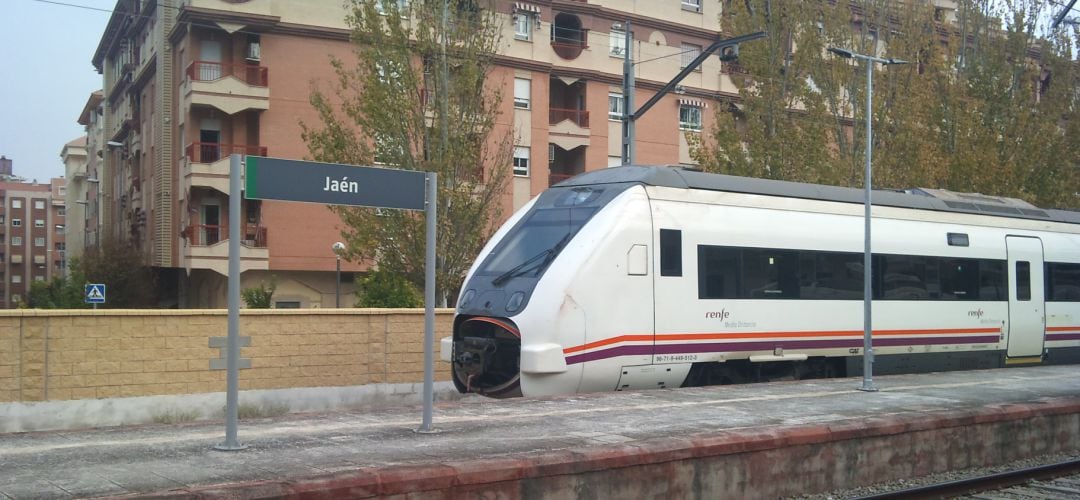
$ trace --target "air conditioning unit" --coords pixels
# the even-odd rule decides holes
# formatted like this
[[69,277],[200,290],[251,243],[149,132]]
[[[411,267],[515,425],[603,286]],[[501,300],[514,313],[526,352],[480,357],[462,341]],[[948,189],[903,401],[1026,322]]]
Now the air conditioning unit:
[[250,61],[259,61],[261,57],[261,47],[260,42],[249,42],[246,59]]

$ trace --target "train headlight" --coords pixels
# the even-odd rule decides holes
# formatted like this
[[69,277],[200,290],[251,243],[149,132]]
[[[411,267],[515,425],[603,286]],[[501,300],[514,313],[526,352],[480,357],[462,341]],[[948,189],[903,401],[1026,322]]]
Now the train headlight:
[[524,300],[525,296],[524,292],[519,291],[514,293],[510,298],[507,303],[506,308],[507,312],[513,312],[517,311],[521,307]]
[[468,305],[475,297],[476,293],[474,289],[468,289],[464,294],[459,302],[458,306],[464,307]]

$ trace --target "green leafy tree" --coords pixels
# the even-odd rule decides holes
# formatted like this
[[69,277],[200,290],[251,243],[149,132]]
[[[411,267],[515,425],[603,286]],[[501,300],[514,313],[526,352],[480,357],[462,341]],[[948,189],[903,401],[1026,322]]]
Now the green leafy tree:
[[272,298],[277,286],[276,279],[272,278],[269,283],[261,283],[255,287],[241,289],[241,296],[248,308],[257,309],[267,309],[272,308],[273,303]]
[[693,144],[692,155],[708,170],[742,175],[861,187],[866,141],[866,80],[864,63],[832,56],[825,48],[836,47],[910,61],[906,65],[874,66],[873,138],[874,188],[928,187],[1022,198],[1045,207],[1075,207],[1080,186],[1077,134],[1080,105],[1080,77],[1072,48],[1077,41],[1064,31],[1040,37],[1039,25],[1049,4],[1035,0],[958,0],[956,20],[943,18],[931,3],[887,1],[785,2],[768,0],[749,2],[728,2],[723,21],[728,29],[740,33],[765,29],[770,33],[766,43],[752,42],[743,46],[739,66],[745,71],[732,76],[742,96],[738,108],[720,109],[716,128]]
[[[303,137],[314,160],[359,165],[378,163],[401,169],[438,173],[437,301],[443,305],[456,296],[468,267],[501,217],[500,208],[512,155],[513,134],[509,127],[495,128],[502,100],[501,82],[489,78],[500,37],[498,24],[491,9],[483,9],[473,0],[414,0],[400,11],[396,3],[377,0],[350,0],[347,24],[352,30],[356,59],[354,66],[338,59],[331,61],[337,77],[330,90],[316,89],[310,99],[320,118],[320,124],[303,124]],[[382,272],[400,275],[421,289],[425,278],[425,221],[421,212],[332,206],[344,225],[345,257],[377,265]]]
[[[107,302],[98,307],[115,308],[156,308],[158,295],[156,275],[151,267],[146,264],[145,255],[140,249],[128,240],[119,240],[104,241],[100,247],[88,249],[78,265],[78,272],[83,275],[86,283],[104,283],[107,288]],[[73,283],[80,288],[82,284]]]
[[82,273],[80,262],[74,259],[68,263],[70,276],[55,276],[51,281],[36,281],[32,283],[27,298],[27,307],[31,308],[54,309],[76,309],[92,307],[84,301],[85,287],[86,281]]
[[399,274],[380,269],[376,269],[356,278],[357,297],[356,302],[356,307],[379,308],[412,308],[424,306],[422,295],[414,285]]

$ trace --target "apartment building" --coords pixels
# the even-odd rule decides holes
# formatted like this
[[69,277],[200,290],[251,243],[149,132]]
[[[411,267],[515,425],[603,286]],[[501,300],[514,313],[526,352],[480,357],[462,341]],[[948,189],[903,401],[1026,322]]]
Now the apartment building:
[[104,154],[106,146],[103,137],[103,93],[99,90],[90,94],[77,122],[84,126],[85,135],[82,139],[82,157],[70,158],[63,154],[67,184],[65,204],[71,212],[68,216],[67,233],[67,255],[69,260],[80,257],[90,248],[96,246],[98,241],[97,237],[101,214],[99,192],[100,179],[103,179]]
[[[64,202],[65,192],[65,178],[53,178],[48,184],[30,183],[5,180],[0,182],[0,308],[6,309],[15,308],[26,301],[32,282],[49,280],[63,273],[66,266],[65,227],[66,214]],[[12,160],[0,157],[0,172],[6,172],[10,178],[12,169]]]
[[[294,0],[119,0],[92,60],[104,79],[101,120],[100,165],[100,238],[132,238],[168,283],[176,283],[175,303],[182,307],[225,307],[228,225],[242,224],[242,287],[253,286],[274,277],[279,285],[275,297],[278,307],[326,307],[334,305],[335,258],[330,246],[340,239],[340,221],[325,206],[244,199],[241,221],[228,220],[228,155],[239,154],[305,159],[308,152],[301,138],[301,123],[320,123],[308,101],[314,82],[333,82],[331,56],[349,62],[353,56],[342,2],[298,2]],[[635,60],[636,104],[644,103],[720,34],[721,0],[497,0],[494,7],[502,25],[503,44],[491,77],[507,97],[498,126],[513,129],[517,137],[504,213],[508,214],[551,185],[575,174],[620,164],[623,56],[630,49]],[[687,135],[710,128],[712,106],[731,106],[739,97],[727,64],[711,57],[637,122],[637,162],[644,164],[691,164]],[[351,273],[362,269],[347,263],[343,289],[351,290]],[[633,30],[633,45],[625,46],[627,22]]]

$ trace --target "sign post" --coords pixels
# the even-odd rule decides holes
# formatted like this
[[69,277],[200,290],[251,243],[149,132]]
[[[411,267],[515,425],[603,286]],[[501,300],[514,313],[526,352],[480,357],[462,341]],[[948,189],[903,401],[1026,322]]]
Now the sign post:
[[425,211],[426,223],[425,288],[425,368],[423,421],[417,432],[432,433],[434,358],[434,321],[437,173],[249,156],[244,157],[243,167],[244,179],[242,193],[240,179],[241,155],[231,155],[230,164],[229,285],[228,289],[229,317],[227,368],[226,442],[216,448],[224,450],[244,449],[236,440],[236,420],[238,393],[239,337],[239,244],[240,198],[289,201]]

